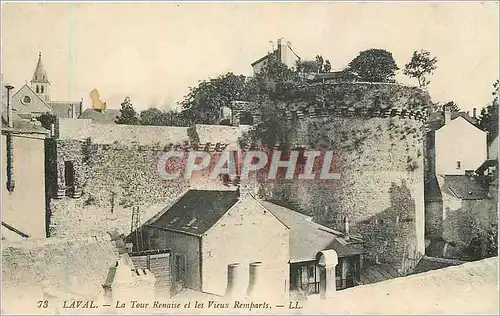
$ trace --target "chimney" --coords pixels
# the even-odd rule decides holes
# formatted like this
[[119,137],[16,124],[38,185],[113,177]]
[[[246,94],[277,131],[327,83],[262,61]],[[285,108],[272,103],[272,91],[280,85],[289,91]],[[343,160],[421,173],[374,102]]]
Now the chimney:
[[283,38],[281,38],[277,40],[278,45],[278,58],[280,62],[288,66],[287,63],[287,55],[288,49],[286,43],[288,43],[284,41]]
[[350,218],[346,217],[344,219],[344,231],[345,237],[348,237],[349,235],[349,219]]
[[477,118],[476,117],[477,112],[476,114],[476,108],[473,108],[473,118]]
[[227,266],[227,285],[225,295],[226,298],[237,298],[241,296],[242,296],[241,289],[241,279],[240,264],[238,263],[232,263]]
[[451,111],[449,106],[445,105],[443,106],[444,114],[444,125],[446,125],[450,123],[451,121]]
[[79,106],[79,112],[78,116],[80,116],[82,114],[83,110],[83,98],[82,96]]
[[6,95],[7,99],[7,123],[8,127],[13,127],[13,116],[12,107],[10,103],[10,92],[14,87],[8,83],[7,84],[6,82],[5,87],[7,91]]
[[247,296],[247,298],[251,299],[257,294],[259,294],[259,289],[258,287],[261,281],[260,271],[261,269],[262,262],[254,262],[249,264],[249,283],[246,296]]

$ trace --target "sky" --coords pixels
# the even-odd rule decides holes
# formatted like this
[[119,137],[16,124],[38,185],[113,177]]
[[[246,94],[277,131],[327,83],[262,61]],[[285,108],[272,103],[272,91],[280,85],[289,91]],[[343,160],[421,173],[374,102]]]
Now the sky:
[[[152,107],[167,109],[173,107],[200,81],[230,72],[252,76],[251,63],[263,56],[270,50],[271,42],[283,38],[292,42],[292,48],[304,59],[312,59],[319,54],[330,60],[333,70],[342,69],[361,51],[372,48],[381,48],[390,51],[401,69],[408,63],[414,50],[425,49],[438,58],[437,69],[430,78],[429,92],[434,102],[454,101],[463,109],[481,108],[492,101],[493,82],[499,78],[499,4],[494,2],[391,2],[355,2],[221,3],[8,3],[2,2],[2,72],[4,80],[19,88],[31,79],[40,51],[50,80],[52,100],[84,100],[85,107],[90,107],[89,94],[95,87],[109,108],[118,108],[125,97],[129,95],[135,108],[140,110]],[[396,78],[400,83],[417,85],[416,81],[405,77],[401,72]]]

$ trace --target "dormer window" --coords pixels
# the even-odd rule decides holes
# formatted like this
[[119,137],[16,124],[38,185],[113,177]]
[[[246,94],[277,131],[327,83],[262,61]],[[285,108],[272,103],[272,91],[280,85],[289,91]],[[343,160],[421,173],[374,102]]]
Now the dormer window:
[[22,103],[26,105],[30,103],[32,102],[30,101],[32,101],[30,96],[24,96],[21,101]]

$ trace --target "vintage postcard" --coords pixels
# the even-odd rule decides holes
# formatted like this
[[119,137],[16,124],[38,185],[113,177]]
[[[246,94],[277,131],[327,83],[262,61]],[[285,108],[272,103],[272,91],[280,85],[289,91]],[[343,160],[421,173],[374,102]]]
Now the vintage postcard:
[[401,314],[497,314],[499,309],[498,266],[498,167],[499,1],[455,2],[381,2],[6,2],[2,2],[1,19],[1,118],[1,314]]

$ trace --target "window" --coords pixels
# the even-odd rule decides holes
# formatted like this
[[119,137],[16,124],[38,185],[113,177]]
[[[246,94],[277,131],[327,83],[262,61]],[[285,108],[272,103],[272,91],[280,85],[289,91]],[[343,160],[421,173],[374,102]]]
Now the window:
[[457,161],[456,163],[457,167],[457,169],[461,169],[461,161]]
[[41,92],[39,91],[39,87],[37,84],[36,89],[36,93],[37,93]]
[[22,101],[23,104],[27,104],[31,103],[32,100],[31,100],[30,96],[24,96],[21,101]]
[[308,270],[309,268],[308,275],[309,273],[309,278],[314,278],[315,276],[315,266],[309,266]]
[[44,87],[42,84],[41,89],[41,93],[44,93]]

